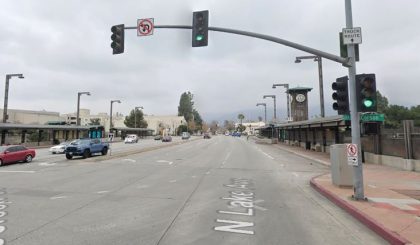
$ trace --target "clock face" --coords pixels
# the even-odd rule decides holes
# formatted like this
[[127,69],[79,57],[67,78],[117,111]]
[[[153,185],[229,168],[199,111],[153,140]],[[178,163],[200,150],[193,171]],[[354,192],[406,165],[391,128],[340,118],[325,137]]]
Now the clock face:
[[302,103],[300,102],[304,102],[306,98],[305,95],[301,94],[297,94],[296,97],[296,101]]

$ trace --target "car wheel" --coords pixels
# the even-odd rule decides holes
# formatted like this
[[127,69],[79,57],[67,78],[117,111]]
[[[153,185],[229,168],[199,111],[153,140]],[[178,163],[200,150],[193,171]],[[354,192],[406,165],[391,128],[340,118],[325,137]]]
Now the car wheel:
[[32,155],[28,154],[30,155],[28,155],[25,157],[25,161],[26,163],[30,163],[31,162],[33,158]]
[[107,146],[106,148],[105,146],[101,152],[102,155],[107,155],[108,150]]
[[3,161],[4,160],[0,159],[0,166],[3,166]]
[[56,152],[52,152],[52,154],[56,154]]
[[73,156],[69,154],[66,154],[66,158],[70,160],[71,158],[72,160]]
[[88,150],[86,150],[83,152],[83,156],[81,156],[85,159],[89,157],[90,157],[90,151]]

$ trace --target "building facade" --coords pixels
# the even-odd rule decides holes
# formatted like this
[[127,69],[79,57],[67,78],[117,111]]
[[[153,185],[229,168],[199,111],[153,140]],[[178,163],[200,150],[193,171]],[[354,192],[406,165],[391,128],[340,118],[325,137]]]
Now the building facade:
[[[8,116],[7,123],[24,124],[29,124],[42,125],[46,124],[50,122],[54,122],[63,121],[64,119],[65,118],[61,117],[59,112],[52,112],[43,110],[41,111],[24,110],[16,109],[8,109],[7,112]],[[0,109],[1,121],[3,120],[3,109]]]

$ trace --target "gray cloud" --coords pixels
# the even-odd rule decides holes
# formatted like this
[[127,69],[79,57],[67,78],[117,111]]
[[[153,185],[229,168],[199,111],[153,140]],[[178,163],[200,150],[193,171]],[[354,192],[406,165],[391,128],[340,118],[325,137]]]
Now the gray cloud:
[[[117,111],[128,113],[134,106],[143,105],[147,114],[176,114],[180,93],[189,90],[195,94],[196,107],[207,120],[232,113],[234,119],[237,111],[252,111],[253,118],[261,114],[261,108],[255,108],[255,103],[263,101],[262,94],[278,94],[278,106],[280,115],[285,115],[285,101],[284,92],[281,88],[271,89],[272,83],[287,82],[294,86],[300,85],[314,87],[309,97],[312,116],[319,113],[319,95],[316,63],[308,60],[299,64],[294,63],[294,57],[305,53],[265,41],[221,33],[210,32],[209,47],[191,49],[191,32],[187,30],[170,30],[156,29],[152,37],[137,37],[134,30],[126,32],[126,53],[118,56],[111,55],[110,40],[110,27],[115,24],[136,25],[137,18],[154,17],[156,24],[191,24],[192,10],[210,9],[210,22],[212,26],[228,27],[268,34],[333,53],[339,54],[338,33],[345,25],[344,1],[327,0],[322,2],[309,0],[287,1],[252,1],[248,0],[212,1],[145,1],[84,1],[53,1],[5,0],[0,11],[1,32],[0,47],[0,74],[23,72],[26,78],[22,80],[15,78],[11,80],[9,107],[14,108],[39,110],[43,109],[65,113],[75,111],[77,91],[91,91],[93,96],[82,98],[82,107],[89,108],[94,112],[108,112],[110,99],[121,99],[123,103],[115,106]],[[361,60],[357,65],[357,72],[377,73],[378,89],[389,98],[390,102],[409,106],[420,104],[417,93],[420,59],[416,51],[419,43],[420,3],[416,1],[395,2],[391,0],[377,1],[353,1],[354,26],[362,26],[363,42],[360,47]],[[337,77],[347,75],[347,70],[339,64],[324,59],[324,89],[327,114],[334,114],[331,108],[331,82]]]

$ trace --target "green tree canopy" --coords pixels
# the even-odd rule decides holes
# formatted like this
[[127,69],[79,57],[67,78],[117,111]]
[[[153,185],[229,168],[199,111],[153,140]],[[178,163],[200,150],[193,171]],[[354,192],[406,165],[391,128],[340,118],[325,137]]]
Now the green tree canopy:
[[237,117],[240,121],[241,126],[242,125],[242,121],[245,117],[242,113],[237,115],[239,116]]
[[178,109],[178,116],[184,116],[185,119],[188,123],[192,118],[193,112],[193,95],[192,93],[188,91],[189,92],[185,92],[181,95],[179,104]]
[[147,128],[148,124],[147,123],[144,119],[144,116],[142,111],[138,109],[134,110],[133,108],[128,116],[125,117],[124,123],[127,127],[134,128]]

